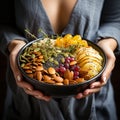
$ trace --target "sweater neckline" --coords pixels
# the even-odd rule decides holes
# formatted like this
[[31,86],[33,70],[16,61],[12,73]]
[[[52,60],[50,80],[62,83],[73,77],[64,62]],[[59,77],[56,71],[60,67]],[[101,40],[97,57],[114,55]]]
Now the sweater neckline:
[[[67,29],[70,27],[68,26],[72,24],[72,20],[74,17],[74,13],[76,12],[78,5],[78,4],[80,0],[77,0],[75,5],[72,11],[69,19],[67,24],[64,28],[61,34],[62,34],[66,33],[64,32],[68,30]],[[45,20],[48,25],[46,25],[50,28],[48,29],[51,30],[53,34],[58,34],[56,33],[55,32],[51,24],[48,16],[42,4],[41,0],[37,0],[39,1],[39,4],[42,10],[43,14],[41,14],[45,17],[43,18],[47,18]]]

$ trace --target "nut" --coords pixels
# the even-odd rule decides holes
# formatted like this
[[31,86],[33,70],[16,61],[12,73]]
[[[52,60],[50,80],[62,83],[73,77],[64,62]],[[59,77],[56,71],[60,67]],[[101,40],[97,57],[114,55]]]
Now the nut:
[[36,71],[42,71],[43,70],[43,66],[37,66],[36,69]]
[[63,82],[63,78],[59,76],[54,76],[54,80],[59,83],[62,83]]
[[68,79],[64,79],[63,83],[65,84],[63,85],[69,85],[69,80]]
[[36,79],[40,81],[42,80],[42,74],[39,70],[37,73],[36,71]]
[[50,67],[48,69],[48,73],[51,74],[55,74],[56,72],[54,68]]

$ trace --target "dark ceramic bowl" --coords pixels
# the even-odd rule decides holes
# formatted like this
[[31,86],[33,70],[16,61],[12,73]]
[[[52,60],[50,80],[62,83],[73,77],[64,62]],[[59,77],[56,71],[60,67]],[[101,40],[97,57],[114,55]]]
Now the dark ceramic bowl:
[[37,40],[35,40],[28,43],[24,46],[22,48],[19,52],[17,56],[17,63],[18,67],[26,81],[32,85],[33,85],[35,89],[42,91],[44,94],[49,95],[55,97],[63,97],[76,95],[78,93],[83,91],[87,88],[89,88],[89,85],[94,82],[98,80],[99,80],[99,79],[105,68],[106,64],[106,56],[102,49],[99,46],[88,40],[87,39],[88,44],[98,51],[101,55],[103,58],[103,67],[101,71],[98,73],[100,74],[98,74],[91,79],[90,79],[85,82],[77,84],[69,85],[55,85],[49,84],[42,82],[39,81],[35,79],[33,79],[27,76],[27,75],[24,71],[20,66],[20,55],[24,52],[25,48],[30,46],[33,43],[39,40],[41,39],[39,39]]

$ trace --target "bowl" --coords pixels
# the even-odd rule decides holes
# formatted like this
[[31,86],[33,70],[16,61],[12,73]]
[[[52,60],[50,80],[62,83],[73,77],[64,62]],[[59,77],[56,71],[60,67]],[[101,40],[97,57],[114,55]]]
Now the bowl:
[[25,81],[26,81],[32,85],[33,85],[34,89],[38,90],[42,92],[46,95],[47,95],[58,98],[70,96],[73,96],[80,92],[82,92],[86,89],[89,88],[89,85],[94,82],[98,80],[101,76],[101,75],[105,69],[106,65],[106,56],[103,50],[96,44],[88,40],[86,40],[88,44],[89,45],[93,47],[93,48],[99,52],[103,59],[102,66],[102,68],[99,73],[92,78],[84,82],[76,84],[64,85],[58,85],[50,84],[43,82],[39,81],[28,76],[21,66],[20,57],[20,55],[24,53],[25,49],[29,47],[30,46],[35,42],[42,40],[44,38],[40,38],[35,40],[34,40],[28,43],[24,46],[21,49],[17,55],[17,64],[20,71],[23,76]]

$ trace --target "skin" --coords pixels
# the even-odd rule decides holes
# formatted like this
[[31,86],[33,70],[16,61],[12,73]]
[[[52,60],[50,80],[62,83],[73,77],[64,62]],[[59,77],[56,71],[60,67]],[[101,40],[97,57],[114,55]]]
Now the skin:
[[[103,49],[106,54],[108,59],[106,68],[101,77],[100,81],[92,83],[90,86],[90,89],[86,89],[83,93],[78,93],[75,97],[76,99],[80,99],[85,97],[89,95],[100,91],[101,87],[103,87],[107,82],[108,78],[109,78],[112,71],[114,67],[115,61],[115,56],[113,52],[117,46],[117,44],[116,40],[115,40],[111,38],[107,39],[103,39],[98,42],[98,45]],[[18,40],[13,40],[9,45],[8,50],[9,48],[10,54],[10,62],[11,68],[13,72],[14,76],[16,80],[16,82],[18,86],[19,87],[23,88],[25,92],[29,95],[31,95],[38,99],[42,99],[43,100],[48,101],[52,98],[50,96],[46,96],[41,92],[32,88],[34,87],[30,84],[24,81],[22,76],[17,66],[15,60],[16,62],[16,56],[18,52],[26,43],[24,41]]]
[[49,19],[49,20],[54,32],[60,34],[62,31],[67,25],[69,21],[69,19],[73,9],[74,9],[75,3],[76,5],[77,0],[70,0],[72,1],[68,0],[43,0],[41,1],[47,15]]
[[117,46],[117,44],[116,40],[115,40],[111,38],[107,39],[104,39],[100,40],[97,44],[102,48],[106,55],[108,60],[107,59],[107,63],[106,68],[101,77],[100,81],[92,83],[90,86],[90,89],[86,89],[83,93],[80,93],[75,97],[79,99],[82,98],[83,98],[89,95],[100,91],[101,87],[102,87],[106,84],[108,79],[110,76],[113,69],[115,65],[115,60],[116,60],[115,56],[113,52]]
[[[75,5],[77,0],[72,0],[70,3],[69,0],[50,0],[52,1],[46,0],[42,0],[43,7],[45,8],[46,14],[47,14],[52,27],[55,33],[61,33],[62,31],[65,27],[69,21],[70,16],[73,9]],[[112,71],[114,67],[115,61],[115,56],[113,52],[117,46],[117,41],[111,38],[106,38],[108,39],[103,39],[98,42],[98,45],[103,49],[106,54],[108,59],[106,68],[104,72],[101,77],[100,81],[92,83],[90,86],[90,89],[86,89],[83,93],[80,93],[75,96],[76,99],[80,99],[92,94],[100,91],[101,87],[103,87],[107,82],[108,78],[109,78]],[[31,95],[38,99],[42,99],[43,100],[48,101],[52,98],[50,96],[46,96],[41,92],[32,88],[34,87],[30,84],[24,81],[22,76],[17,66],[15,60],[16,62],[16,56],[19,50],[26,44],[24,41],[18,40],[12,40],[9,45],[8,48],[10,52],[10,62],[11,68],[13,72],[16,82],[18,86],[19,87],[23,88],[26,93],[26,94]],[[54,8],[53,10],[53,6],[54,4]],[[60,18],[60,22],[59,20]]]

